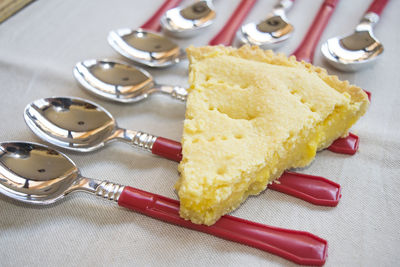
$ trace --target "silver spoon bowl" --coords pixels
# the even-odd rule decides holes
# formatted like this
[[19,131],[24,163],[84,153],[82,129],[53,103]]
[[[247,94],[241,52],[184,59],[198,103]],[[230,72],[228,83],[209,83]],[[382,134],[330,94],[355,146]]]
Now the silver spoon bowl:
[[161,93],[169,95],[174,98],[184,101],[187,96],[187,92],[185,88],[179,86],[161,85],[156,83],[151,75],[146,71],[140,68],[120,62],[108,60],[85,60],[76,64],[73,70],[73,74],[76,79],[84,89],[91,93],[109,100],[124,103],[134,103],[145,99],[155,93]]
[[353,34],[343,38],[335,37],[330,39],[322,45],[321,50],[324,57],[329,64],[338,69],[344,71],[356,71],[372,64],[384,50],[383,46],[375,37],[372,30],[373,26],[378,22],[379,17],[376,13],[371,12],[366,14],[360,23],[356,28]]
[[112,141],[118,140],[132,145],[132,146],[152,152],[152,145],[158,140],[156,136],[138,131],[124,129],[119,127],[111,114],[100,106],[90,101],[74,97],[52,97],[37,100],[31,103],[25,108],[24,115],[25,120],[30,129],[41,139],[54,145],[68,150],[80,152],[90,152],[101,148],[106,144]]
[[121,55],[135,62],[151,67],[167,67],[175,64],[186,58],[185,52],[174,42],[168,38],[160,34],[142,29],[132,30],[127,28],[113,31],[110,32],[107,39],[109,44]]
[[279,47],[286,40],[290,37],[292,33],[294,28],[287,20],[286,13],[290,8],[293,4],[293,0],[282,0],[276,5],[275,5],[271,13],[267,17],[266,19],[258,23],[250,23],[243,25],[237,33],[236,40],[236,45],[241,45],[246,44],[255,45],[259,46],[264,49],[274,49]]
[[[78,169],[71,160],[61,153],[49,148],[35,143],[19,142],[2,142],[0,145],[0,193],[6,196],[19,201],[32,204],[40,204],[45,205],[53,203],[73,191],[86,191],[94,193],[98,192],[100,181],[95,180],[82,177]],[[120,192],[121,187],[118,187],[116,192]]]
[[163,31],[169,35],[176,37],[183,38],[187,38],[199,34],[199,30],[204,29],[212,24],[216,15],[213,5],[211,0],[202,0],[195,3],[185,7],[178,7],[168,10],[163,16],[160,21]]

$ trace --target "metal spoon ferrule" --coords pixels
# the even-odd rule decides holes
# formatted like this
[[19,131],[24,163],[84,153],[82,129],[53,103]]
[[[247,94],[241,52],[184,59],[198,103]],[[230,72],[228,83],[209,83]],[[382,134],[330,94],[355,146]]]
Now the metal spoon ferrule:
[[102,181],[97,187],[95,193],[95,195],[113,201],[118,202],[120,196],[125,187],[125,186],[107,181]]
[[367,12],[363,17],[360,22],[356,27],[355,31],[371,31],[374,26],[378,23],[379,19],[379,15],[373,12]]
[[287,15],[284,13],[289,10],[292,6],[293,5],[293,1],[291,0],[280,0],[274,7],[272,13],[275,15],[283,16]]
[[157,138],[158,137],[147,133],[138,131],[134,136],[132,140],[132,145],[146,151],[151,152],[154,144]]
[[158,85],[158,84],[154,86],[153,90],[166,94],[167,94],[174,98],[182,101],[186,101],[188,94],[187,90],[183,87],[179,86],[161,85]]
[[145,132],[138,131],[119,128],[117,129],[116,129],[115,133],[108,138],[107,141],[111,141],[116,139],[140,149],[148,152],[152,152],[152,148],[158,137]]

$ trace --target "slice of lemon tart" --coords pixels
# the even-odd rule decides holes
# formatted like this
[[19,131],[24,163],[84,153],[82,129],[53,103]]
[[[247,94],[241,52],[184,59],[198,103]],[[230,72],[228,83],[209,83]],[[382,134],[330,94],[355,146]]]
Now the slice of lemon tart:
[[361,88],[340,80],[335,76],[329,76],[325,70],[280,54],[262,50],[257,47],[244,46],[238,49],[220,46],[197,47],[188,47],[187,52],[190,63],[189,70],[190,91],[187,103],[182,142],[182,152],[183,158],[179,166],[181,176],[176,186],[180,201],[180,215],[194,223],[210,225],[216,222],[220,217],[236,208],[250,195],[259,194],[269,183],[280,176],[285,169],[306,166],[315,158],[316,151],[327,147],[337,138],[346,135],[349,129],[366,110],[369,104],[368,98]]

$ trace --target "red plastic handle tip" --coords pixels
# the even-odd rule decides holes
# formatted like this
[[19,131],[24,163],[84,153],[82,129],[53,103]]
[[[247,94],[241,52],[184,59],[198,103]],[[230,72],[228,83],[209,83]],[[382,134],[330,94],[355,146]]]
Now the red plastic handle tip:
[[245,18],[252,8],[257,0],[242,0],[233,13],[225,25],[218,33],[209,43],[209,45],[223,45],[227,46],[231,45],[235,37],[237,31],[240,26]]
[[150,19],[145,22],[141,27],[142,29],[152,31],[160,31],[161,27],[160,23],[160,19],[164,14],[167,11],[172,8],[176,7],[182,0],[166,0],[163,4]]
[[337,206],[341,197],[341,189],[340,185],[334,182],[322,177],[303,174],[292,172],[285,172],[277,181],[269,185],[268,184],[268,188],[274,190],[299,198],[316,205],[327,206]]
[[160,156],[174,161],[179,162],[182,160],[182,147],[180,143],[172,140],[161,137],[157,137],[157,138],[153,145],[152,149],[152,153]]
[[334,141],[328,148],[328,150],[332,151],[332,152],[344,154],[353,155],[357,152],[359,145],[359,138],[356,134],[349,133],[349,135],[345,138],[340,138]]
[[278,228],[250,221],[227,215],[220,218],[214,225],[208,226],[191,223],[190,221],[182,219],[179,215],[179,202],[175,200],[127,186],[124,189],[119,198],[118,203],[121,206],[141,213],[154,218],[191,229],[203,232],[222,238],[250,246],[275,254],[299,264],[310,265],[324,265],[327,255],[327,241],[319,237],[307,232]]
[[366,13],[371,12],[373,12],[377,14],[377,15],[381,15],[381,14],[383,10],[386,6],[388,2],[388,0],[374,0],[371,4],[366,12]]

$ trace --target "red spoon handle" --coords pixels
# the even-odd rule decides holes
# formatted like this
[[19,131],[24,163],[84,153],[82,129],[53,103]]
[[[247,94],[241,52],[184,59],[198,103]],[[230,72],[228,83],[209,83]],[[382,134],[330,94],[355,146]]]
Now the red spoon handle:
[[366,13],[373,12],[377,14],[377,15],[381,15],[382,12],[386,5],[387,5],[388,1],[389,0],[374,0],[371,4],[366,12]]
[[166,11],[177,6],[182,0],[166,0],[163,4],[150,19],[145,22],[141,27],[142,29],[152,31],[160,31],[161,27],[160,23],[160,19]]
[[285,172],[277,181],[269,185],[268,184],[268,188],[277,191],[291,195],[316,205],[329,206],[337,206],[341,196],[341,189],[340,185],[334,182],[322,177],[303,174],[292,172]]
[[161,137],[157,137],[157,138],[152,147],[152,153],[168,159],[173,161],[180,162],[182,159],[182,147],[180,143],[172,140]]
[[[314,176],[296,173],[294,172],[287,172],[279,178],[280,184],[275,183],[268,185],[268,188],[277,191],[291,195],[309,202],[316,205],[331,206],[336,206],[340,197],[340,185],[321,177]],[[180,143],[172,140],[160,137],[157,138],[152,147],[152,153],[171,160],[179,162],[182,160],[182,148]]]
[[344,154],[353,155],[357,152],[359,145],[359,137],[353,133],[349,133],[348,137],[343,138],[339,138],[332,143],[328,148],[328,150],[329,150],[336,153]]
[[222,217],[214,225],[208,226],[195,224],[183,219],[179,215],[179,202],[175,200],[151,193],[130,187],[125,187],[118,200],[118,204],[123,207],[128,208],[154,218],[191,229],[203,232],[225,239],[251,246],[277,255],[297,263],[307,265],[324,265],[327,254],[327,241],[310,233],[306,232],[273,227],[227,215]]
[[254,5],[257,0],[242,0],[233,13],[225,25],[218,33],[209,43],[209,45],[223,45],[227,46],[231,45],[235,37],[236,32]]
[[303,60],[312,64],[313,60],[314,54],[316,47],[325,28],[339,0],[325,0],[321,6],[308,31],[306,35],[302,41],[300,45],[293,54],[299,61]]

